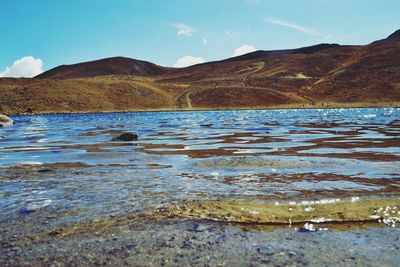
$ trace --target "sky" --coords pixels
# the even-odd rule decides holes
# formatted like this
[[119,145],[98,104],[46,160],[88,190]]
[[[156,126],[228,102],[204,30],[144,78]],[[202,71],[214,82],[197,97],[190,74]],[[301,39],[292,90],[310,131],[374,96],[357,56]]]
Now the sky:
[[31,77],[62,64],[71,64],[115,56],[122,56],[149,61],[163,66],[182,67],[198,63],[223,59],[257,50],[269,50],[302,47],[319,43],[364,44],[384,38],[400,28],[400,0],[394,0],[35,0],[0,0],[0,77]]

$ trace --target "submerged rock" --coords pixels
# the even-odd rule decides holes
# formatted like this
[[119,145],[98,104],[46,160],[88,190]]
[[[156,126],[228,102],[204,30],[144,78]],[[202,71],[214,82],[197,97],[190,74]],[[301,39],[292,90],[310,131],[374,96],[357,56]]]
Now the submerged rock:
[[400,219],[397,214],[400,201],[399,197],[365,198],[354,197],[350,199],[326,199],[296,202],[258,202],[210,200],[184,201],[178,205],[171,205],[163,214],[170,217],[198,218],[218,221],[242,223],[275,224],[286,224],[290,225],[293,223],[300,224],[305,223],[304,231],[316,231],[313,225],[332,222],[338,223],[343,222],[382,222],[393,227],[400,223]]
[[13,120],[7,116],[5,115],[0,114],[0,127],[7,127],[13,125]]
[[52,200],[50,199],[45,199],[43,200],[39,200],[28,204],[24,206],[20,209],[20,213],[25,214],[35,212],[45,207],[49,206],[52,202]]
[[117,136],[116,136],[111,140],[116,141],[136,141],[138,140],[138,136],[137,133],[133,132],[124,132],[126,133],[122,133]]

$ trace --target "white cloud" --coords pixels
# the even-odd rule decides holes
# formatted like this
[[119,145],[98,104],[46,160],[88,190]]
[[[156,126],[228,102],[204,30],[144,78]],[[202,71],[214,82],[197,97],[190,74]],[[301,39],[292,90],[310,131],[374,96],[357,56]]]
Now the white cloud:
[[313,29],[309,28],[303,26],[289,21],[277,19],[267,19],[267,21],[273,24],[290,28],[300,32],[304,33],[308,35],[316,36],[325,38],[329,38],[329,35],[325,35],[318,32]]
[[178,29],[177,35],[192,36],[196,29],[186,24],[182,23],[173,24],[173,26],[177,29]]
[[43,63],[41,59],[39,58],[35,59],[34,57],[30,56],[25,56],[20,59],[16,60],[11,67],[7,67],[4,71],[0,73],[0,77],[33,77],[43,72],[42,67],[43,67]]
[[179,67],[177,68],[185,67],[197,64],[203,63],[205,62],[203,58],[201,57],[194,57],[189,55],[178,59],[176,63],[175,62],[174,67]]
[[238,33],[233,31],[229,29],[230,30],[225,30],[224,33],[224,35],[230,38],[235,38],[238,34]]
[[208,40],[205,38],[203,38],[202,41],[203,44],[206,45],[208,44]]
[[234,50],[233,56],[238,56],[252,52],[256,51],[256,48],[250,45],[245,44],[240,47]]

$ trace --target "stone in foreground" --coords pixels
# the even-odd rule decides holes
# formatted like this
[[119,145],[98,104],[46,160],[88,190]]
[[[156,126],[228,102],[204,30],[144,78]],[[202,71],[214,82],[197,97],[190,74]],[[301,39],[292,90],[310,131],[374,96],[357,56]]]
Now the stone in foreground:
[[138,140],[138,136],[137,133],[133,132],[124,132],[126,133],[122,133],[112,139],[114,141],[136,141]]

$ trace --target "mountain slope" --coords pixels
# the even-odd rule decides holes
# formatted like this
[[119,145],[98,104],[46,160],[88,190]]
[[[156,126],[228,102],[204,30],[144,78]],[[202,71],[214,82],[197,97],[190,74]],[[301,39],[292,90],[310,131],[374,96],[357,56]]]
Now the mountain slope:
[[225,60],[221,60],[222,62],[233,61],[240,61],[256,59],[269,59],[279,57],[290,54],[310,54],[321,51],[327,49],[338,47],[341,45],[337,44],[319,44],[317,45],[316,45],[305,47],[295,49],[275,50],[268,51],[262,50],[260,50],[242,55],[226,59]]
[[151,76],[160,75],[168,72],[172,69],[170,68],[163,67],[149,62],[138,60],[122,57],[114,57],[70,65],[63,65],[56,67],[37,76],[35,78],[46,79],[60,79],[77,78],[110,75],[132,75]]
[[315,98],[338,102],[353,102],[362,101],[368,99],[374,102],[379,102],[400,101],[400,31],[397,32],[382,40],[374,42],[369,45],[361,47],[339,66],[328,73],[314,85],[314,90],[309,93]]
[[386,40],[394,40],[392,41],[399,40],[400,38],[400,29],[396,31],[387,37]]

